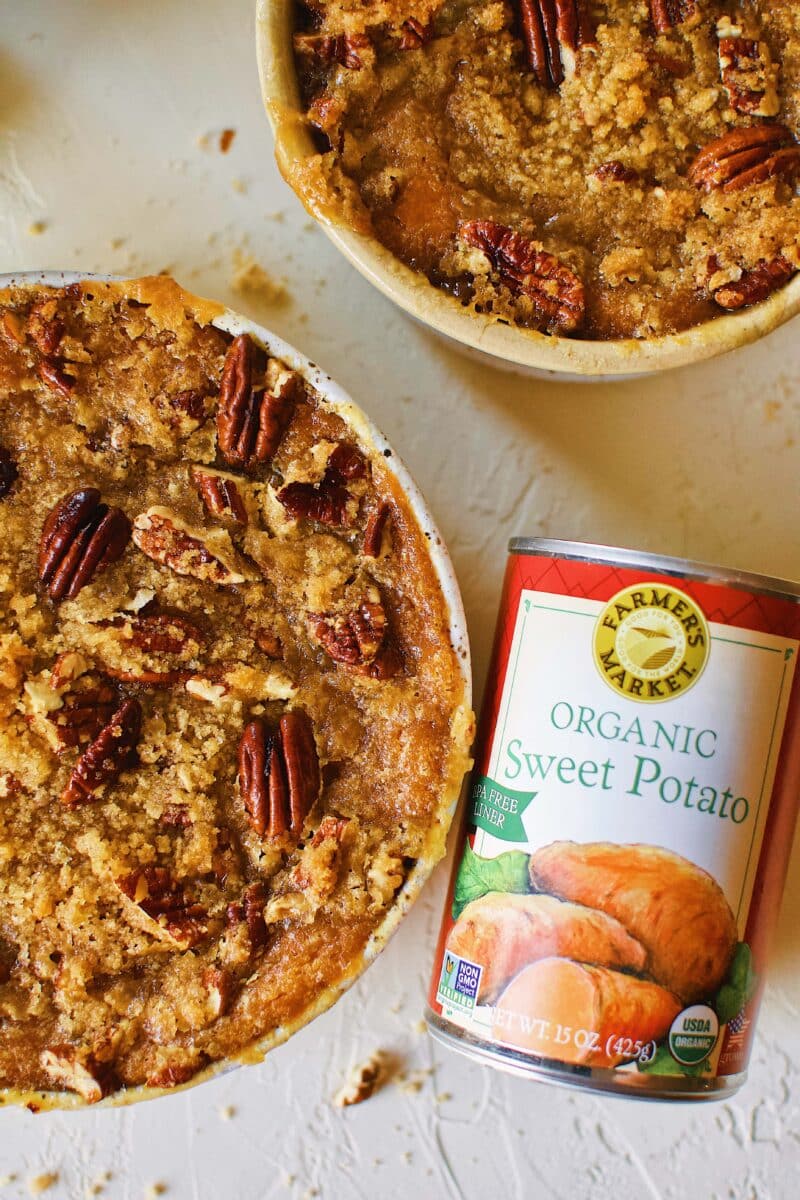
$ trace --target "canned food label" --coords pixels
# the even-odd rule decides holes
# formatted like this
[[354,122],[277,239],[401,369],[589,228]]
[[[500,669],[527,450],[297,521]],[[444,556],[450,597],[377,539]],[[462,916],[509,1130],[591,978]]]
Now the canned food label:
[[[433,997],[443,1016],[484,1042],[555,1063],[671,1075],[713,1075],[738,1072],[745,1061],[753,1003],[761,978],[747,938],[795,669],[798,639],[773,628],[797,630],[795,617],[780,624],[791,603],[778,601],[766,620],[756,597],[733,589],[704,587],[713,609],[702,604],[703,586],[624,570],[598,587],[510,588],[468,804],[468,836],[453,883]],[[589,584],[596,564],[572,564],[573,578],[584,566]]]

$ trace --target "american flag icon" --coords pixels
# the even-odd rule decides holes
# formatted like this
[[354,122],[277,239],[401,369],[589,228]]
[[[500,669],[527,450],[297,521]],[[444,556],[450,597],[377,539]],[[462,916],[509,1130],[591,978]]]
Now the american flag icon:
[[745,1016],[743,1008],[728,1024],[729,1036],[728,1051],[742,1047],[745,1041],[747,1032],[750,1026],[751,1022],[749,1018]]

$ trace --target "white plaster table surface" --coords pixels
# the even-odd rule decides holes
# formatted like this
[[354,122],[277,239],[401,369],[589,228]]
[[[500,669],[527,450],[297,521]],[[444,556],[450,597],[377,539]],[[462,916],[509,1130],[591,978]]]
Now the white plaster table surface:
[[[0,0],[0,270],[50,267],[128,273],[169,270],[195,291],[229,302],[299,346],[361,400],[406,459],[436,513],[460,577],[471,631],[477,691],[482,690],[508,536],[522,534],[604,541],[800,578],[800,348],[797,321],[756,346],[714,363],[640,382],[574,386],[534,381],[473,363],[398,312],[345,263],[278,177],[257,84],[252,0]],[[733,1100],[701,1106],[650,1104],[605,1098],[505,1077],[436,1047],[418,1027],[446,878],[441,868],[385,953],[338,1005],[258,1066],[237,1071],[199,1089],[131,1109],[36,1117],[24,1111],[0,1110],[0,1198],[26,1197],[32,1177],[57,1172],[46,1200],[100,1195],[128,1200],[162,1193],[174,1198],[413,1200],[602,1200],[794,1200],[800,1193],[800,857],[795,851],[749,1083]],[[360,1106],[339,1111],[330,1102],[352,1065],[379,1047],[394,1054],[406,1074]],[[286,289],[283,298],[237,293],[232,285],[236,253],[252,257]],[[231,151],[221,155],[214,135],[227,126],[237,131]]]

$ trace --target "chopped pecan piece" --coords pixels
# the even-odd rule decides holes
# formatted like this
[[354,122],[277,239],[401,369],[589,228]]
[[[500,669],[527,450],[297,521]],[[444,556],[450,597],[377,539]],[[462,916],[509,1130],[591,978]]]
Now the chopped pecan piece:
[[74,377],[64,372],[62,361],[52,358],[46,358],[39,362],[38,373],[43,382],[54,391],[60,392],[66,399],[70,397],[75,384]]
[[272,660],[280,660],[283,656],[283,650],[281,640],[274,632],[264,627],[259,627],[255,632],[254,638],[256,643],[260,650]]
[[461,223],[459,233],[466,244],[479,250],[485,255],[505,286],[514,294],[524,293],[532,301],[541,326],[547,330],[566,333],[576,330],[583,322],[585,311],[584,285],[577,275],[554,256],[539,248],[536,244],[510,228],[492,221],[477,220]]
[[254,882],[243,891],[243,914],[248,930],[251,946],[254,951],[264,946],[267,938],[266,924],[264,918],[264,908],[266,900],[266,894],[264,886],[261,882]]
[[378,506],[371,514],[367,522],[364,535],[363,554],[368,557],[376,558],[380,557],[384,534],[388,523],[393,514],[392,507],[389,502],[383,501]]
[[696,0],[650,0],[650,11],[653,24],[659,34],[668,33],[671,29],[686,23],[696,17],[698,12]]
[[32,308],[28,318],[28,331],[38,350],[45,358],[52,358],[57,355],[64,333],[64,323],[56,314],[57,310],[57,304],[54,298],[40,302]]
[[188,898],[182,885],[173,879],[171,872],[167,868],[147,865],[117,879],[116,883],[124,895],[161,926],[176,940],[186,946],[194,945],[206,935],[208,915],[204,907]]
[[19,346],[25,345],[25,334],[22,320],[18,314],[9,310],[5,310],[2,314],[2,320],[0,323],[7,340]]
[[594,35],[582,0],[518,0],[523,38],[529,66],[539,83],[546,87],[557,88],[565,79],[565,70],[570,71],[574,68],[574,54],[580,47],[592,41]]
[[355,70],[361,69],[364,65],[363,53],[371,47],[370,38],[365,34],[348,34],[330,35],[307,33],[296,33],[293,40],[295,52],[300,55],[312,57],[324,64],[336,63],[346,69]]
[[[169,510],[154,505],[135,519],[133,529],[133,541],[142,552],[155,561],[169,567],[178,574],[192,576],[200,580],[222,585],[233,585],[245,582],[245,576],[234,568],[228,534],[218,530],[205,538],[202,533],[191,529]],[[214,553],[207,543],[216,542]]]
[[248,525],[248,513],[240,489],[240,480],[232,474],[199,465],[193,465],[190,470],[191,477],[209,514],[218,518],[227,519],[237,525],[244,526]]
[[638,173],[635,169],[625,166],[620,160],[610,160],[599,165],[592,173],[594,177],[602,182],[631,183],[637,181],[639,177]]
[[200,389],[185,389],[168,399],[168,404],[172,411],[169,423],[183,433],[188,434],[201,427],[210,416],[208,395]]
[[83,1051],[76,1045],[64,1044],[51,1047],[43,1051],[40,1057],[41,1065],[53,1082],[82,1096],[87,1103],[97,1103],[117,1087],[119,1083],[113,1078],[113,1073],[107,1065],[98,1063],[94,1056]]
[[201,1068],[203,1060],[193,1064],[185,1063],[180,1064],[176,1063],[164,1066],[146,1079],[147,1087],[160,1088],[171,1088],[179,1086],[189,1081]]
[[433,25],[432,21],[425,25],[415,17],[409,17],[402,23],[400,31],[399,50],[404,51],[417,49],[427,44],[433,36]]
[[215,1018],[224,1015],[229,1008],[234,996],[235,982],[233,975],[227,969],[216,967],[209,967],[204,970],[202,978],[209,995],[209,1006],[212,1014]]
[[338,444],[330,456],[324,476],[319,483],[293,482],[281,489],[277,498],[289,514],[296,519],[305,519],[333,527],[348,527],[351,523],[351,503],[355,498],[346,486],[348,481],[363,479],[367,472],[367,462],[356,446],[343,442]]
[[305,819],[318,796],[321,782],[318,756],[310,720],[304,712],[297,710],[282,716],[277,732],[271,732],[262,718],[256,718],[246,726],[239,746],[239,784],[241,797],[251,825],[258,836],[278,841],[288,836],[295,841],[299,839]]
[[186,805],[180,804],[168,805],[163,811],[160,818],[160,823],[166,827],[178,829],[192,827],[193,821]]
[[730,105],[735,111],[761,117],[775,117],[780,110],[780,99],[778,93],[778,69],[773,63],[769,47],[765,41],[759,39],[755,30],[746,29],[741,22],[732,22],[729,16],[721,17],[717,26],[720,77],[728,95]]
[[217,418],[218,443],[220,451],[228,463],[250,470],[268,461],[275,453],[294,413],[298,387],[297,376],[285,369],[278,371],[270,389],[267,382],[267,354],[247,334],[234,338],[227,352],[222,377]]
[[733,129],[706,145],[696,157],[689,170],[689,180],[707,192],[716,189],[726,192],[738,191],[778,175],[792,177],[800,171],[800,148],[786,127],[778,124],[766,124],[750,127]]
[[79,758],[61,795],[61,802],[70,808],[95,799],[98,792],[134,762],[141,727],[142,709],[138,700],[128,699],[114,712],[108,722]]
[[86,486],[63,498],[51,511],[43,526],[38,557],[38,575],[53,600],[72,599],[101,570],[121,557],[131,535],[131,523],[123,511],[103,504],[98,489]]
[[744,272],[738,280],[723,285],[712,292],[714,301],[726,310],[737,310],[763,301],[773,292],[786,283],[796,272],[797,268],[780,254],[775,260],[760,263],[752,270]]
[[1,444],[0,447],[0,499],[4,498],[10,491],[14,483],[18,477],[18,468],[11,455]]

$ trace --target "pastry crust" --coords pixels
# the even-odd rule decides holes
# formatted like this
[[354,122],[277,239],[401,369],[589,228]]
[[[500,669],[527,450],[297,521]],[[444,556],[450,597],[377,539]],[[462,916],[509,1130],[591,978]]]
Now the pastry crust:
[[[273,455],[245,470],[220,461],[217,442],[218,397],[236,318],[159,277],[122,283],[87,280],[59,289],[17,287],[0,293],[0,442],[17,474],[0,500],[1,676],[0,784],[6,820],[0,843],[0,1101],[24,1101],[36,1108],[122,1103],[199,1081],[237,1061],[254,1061],[332,1003],[384,944],[439,856],[467,760],[472,727],[466,669],[456,650],[457,593],[443,594],[447,580],[419,499],[363,415],[332,385],[327,399],[321,374],[293,360],[301,387],[292,417]],[[254,716],[282,735],[290,787],[306,778],[310,806],[284,837],[255,833],[241,788],[237,754],[244,725]],[[70,598],[57,597],[37,558],[43,524],[76,490],[88,493],[77,508],[95,529],[104,505],[126,517],[134,532],[117,557],[83,554],[89,577]],[[313,637],[313,612],[346,614],[376,588],[387,631],[365,663],[340,663]],[[347,521],[336,528],[288,511],[277,497],[290,480],[319,489],[332,455],[342,443],[359,470],[344,485]],[[246,525],[210,511],[189,470],[198,463],[223,472],[245,496]],[[377,557],[362,554],[365,525],[378,502],[391,504],[392,520]],[[293,754],[313,754],[285,713],[306,714],[321,769],[321,787]],[[266,367],[266,391],[285,380],[275,356]],[[392,670],[369,671],[390,650]]]

